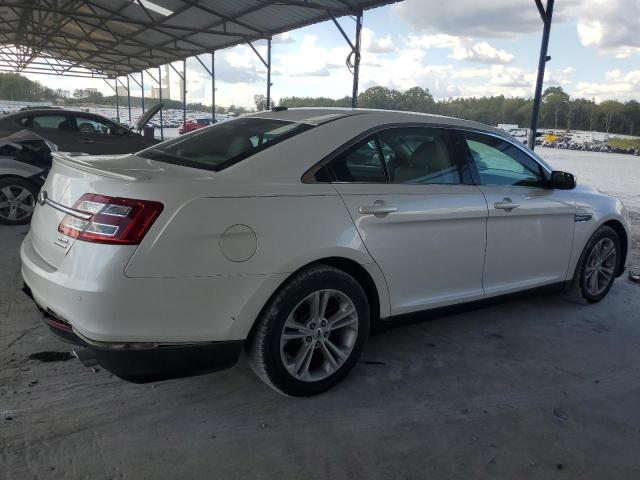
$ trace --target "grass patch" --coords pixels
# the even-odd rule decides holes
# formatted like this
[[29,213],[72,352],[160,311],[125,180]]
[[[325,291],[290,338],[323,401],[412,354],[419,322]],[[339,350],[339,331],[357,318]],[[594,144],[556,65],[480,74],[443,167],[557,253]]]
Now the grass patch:
[[613,138],[608,141],[608,145],[612,147],[624,149],[640,148],[640,138],[626,139],[617,138]]

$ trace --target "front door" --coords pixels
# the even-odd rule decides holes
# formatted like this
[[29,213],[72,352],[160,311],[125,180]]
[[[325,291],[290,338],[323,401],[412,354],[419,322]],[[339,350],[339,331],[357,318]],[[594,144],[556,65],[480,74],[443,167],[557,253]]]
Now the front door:
[[423,309],[483,298],[482,279],[486,232],[487,205],[481,192],[476,186],[462,183],[459,164],[449,145],[448,131],[438,128],[405,127],[386,130],[366,139],[332,160],[327,166],[335,188],[341,195],[370,254],[382,269],[389,289],[392,315],[407,313]]
[[490,296],[565,281],[573,243],[574,219],[576,208],[561,192],[546,188],[545,173],[541,165],[522,148],[498,137],[474,132],[460,132],[464,137],[478,174],[481,189],[486,198],[489,210],[487,226],[487,244],[483,283],[486,294]]

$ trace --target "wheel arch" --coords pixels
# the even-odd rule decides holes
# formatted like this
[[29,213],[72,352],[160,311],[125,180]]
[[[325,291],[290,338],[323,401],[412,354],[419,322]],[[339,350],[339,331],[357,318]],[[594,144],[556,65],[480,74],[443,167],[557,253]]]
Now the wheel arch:
[[363,289],[367,297],[371,311],[370,315],[372,326],[382,318],[388,316],[389,308],[389,301],[387,287],[381,272],[376,264],[369,264],[363,265],[352,259],[346,257],[334,256],[328,256],[311,261],[300,267],[286,276],[274,290],[264,304],[255,318],[245,341],[245,345],[250,345],[261,316],[273,298],[290,278],[300,272],[312,266],[321,264],[328,265],[343,271],[356,279]]
[[619,238],[620,242],[621,250],[621,256],[616,275],[618,277],[622,275],[624,271],[628,253],[629,239],[626,230],[621,222],[615,219],[611,219],[604,222],[601,226],[606,226],[613,229],[617,234]]

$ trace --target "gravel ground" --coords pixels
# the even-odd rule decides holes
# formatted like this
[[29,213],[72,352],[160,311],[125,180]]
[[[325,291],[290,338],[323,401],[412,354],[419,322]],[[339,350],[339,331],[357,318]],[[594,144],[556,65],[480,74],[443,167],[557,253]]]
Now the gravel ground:
[[[621,277],[603,302],[590,306],[574,303],[559,294],[528,296],[453,315],[400,326],[370,338],[361,362],[347,380],[326,394],[308,399],[286,399],[267,388],[252,375],[244,359],[234,369],[216,374],[146,385],[127,384],[101,369],[87,369],[69,355],[69,347],[51,336],[43,327],[34,305],[20,293],[18,246],[28,229],[1,227],[0,232],[0,404],[0,479],[61,478],[115,478],[119,479],[212,478],[400,479],[429,478],[640,479],[640,291],[640,287]],[[540,150],[556,168],[569,170],[607,191],[618,192],[634,211],[634,259],[638,260],[640,159],[622,156]]]

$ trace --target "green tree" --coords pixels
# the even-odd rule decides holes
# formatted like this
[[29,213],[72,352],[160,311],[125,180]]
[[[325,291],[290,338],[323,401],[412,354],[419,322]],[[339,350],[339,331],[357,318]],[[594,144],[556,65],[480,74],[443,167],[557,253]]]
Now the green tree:
[[567,121],[566,121],[570,96],[561,88],[563,87],[556,86],[550,87],[545,90],[542,96],[543,105],[542,112],[546,124],[548,124],[551,117],[553,120],[554,129],[558,129],[558,122],[560,114],[564,112],[565,126],[567,126]]
[[258,95],[254,95],[254,103],[257,111],[263,111],[267,109],[267,101],[265,95],[260,94]]

